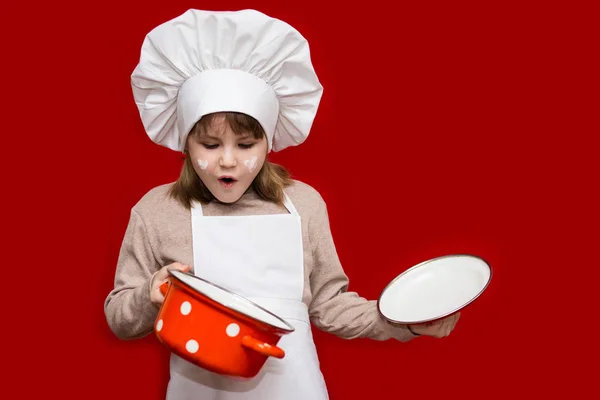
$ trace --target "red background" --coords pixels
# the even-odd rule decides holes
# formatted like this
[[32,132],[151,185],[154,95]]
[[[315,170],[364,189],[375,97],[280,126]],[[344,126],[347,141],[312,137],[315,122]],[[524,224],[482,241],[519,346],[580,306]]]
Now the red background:
[[332,399],[457,397],[468,399],[558,395],[589,398],[598,369],[584,364],[597,361],[598,203],[598,154],[591,135],[598,135],[598,31],[593,11],[576,2],[400,2],[338,3],[319,1],[147,1],[3,4],[3,70],[4,284],[2,336],[3,390],[18,392],[9,398],[41,398],[51,394],[66,398],[163,399],[166,382],[168,353],[152,336],[136,341],[120,341],[108,330],[102,304],[111,287],[118,251],[132,205],[151,187],[176,179],[181,163],[177,154],[152,144],[144,134],[131,93],[129,77],[137,62],[143,37],[152,27],[193,7],[207,9],[255,8],[291,23],[310,40],[314,65],[326,90],[310,137],[304,145],[273,155],[271,160],[285,164],[297,178],[317,188],[328,203],[333,233],[343,265],[351,281],[350,289],[373,299],[396,274],[425,259],[451,253],[474,253],[489,260],[495,273],[489,290],[465,312],[451,337],[441,340],[425,338],[406,343],[361,340],[345,341],[316,330],[315,338]]

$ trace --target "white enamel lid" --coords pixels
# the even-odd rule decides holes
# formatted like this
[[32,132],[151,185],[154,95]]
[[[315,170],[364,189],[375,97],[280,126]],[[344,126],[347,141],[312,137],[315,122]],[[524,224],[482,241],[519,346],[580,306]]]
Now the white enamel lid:
[[222,305],[246,316],[288,332],[294,331],[294,327],[289,324],[274,314],[249,300],[228,290],[194,275],[174,270],[169,270],[169,273],[179,280],[193,289]]
[[405,271],[390,282],[382,292],[378,300],[378,307],[381,314],[390,321],[401,324],[416,324],[430,321],[445,317],[458,311],[475,300],[488,286],[492,276],[492,270],[488,263],[480,257],[459,254],[439,257],[421,263]]

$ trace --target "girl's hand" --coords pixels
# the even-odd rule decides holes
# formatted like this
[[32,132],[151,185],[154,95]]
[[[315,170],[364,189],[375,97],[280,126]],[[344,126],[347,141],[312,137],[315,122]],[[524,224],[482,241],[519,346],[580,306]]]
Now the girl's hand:
[[183,272],[188,272],[192,267],[176,262],[163,267],[160,270],[156,272],[152,278],[150,288],[150,299],[152,303],[159,306],[163,303],[164,299],[163,295],[160,291],[160,286],[168,280],[169,275],[168,270],[173,269]]
[[453,330],[460,317],[460,313],[456,313],[446,318],[428,323],[421,324],[415,325],[410,325],[409,328],[413,333],[420,335],[427,336],[431,336],[436,338],[440,338],[447,337]]

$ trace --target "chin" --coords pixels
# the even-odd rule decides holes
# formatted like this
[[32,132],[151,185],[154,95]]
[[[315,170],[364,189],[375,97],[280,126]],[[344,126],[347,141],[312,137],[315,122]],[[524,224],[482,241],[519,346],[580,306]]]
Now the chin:
[[221,203],[227,204],[231,204],[236,202],[241,198],[241,194],[237,196],[228,195],[230,196],[215,196],[216,200],[220,202]]

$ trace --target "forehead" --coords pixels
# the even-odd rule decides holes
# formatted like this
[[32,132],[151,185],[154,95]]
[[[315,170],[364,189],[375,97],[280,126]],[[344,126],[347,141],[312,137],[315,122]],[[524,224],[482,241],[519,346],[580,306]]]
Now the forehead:
[[215,136],[219,137],[225,135],[229,133],[234,133],[229,123],[224,115],[216,115],[209,118],[209,119],[198,124],[197,131],[200,135],[205,136]]
[[212,137],[219,138],[225,136],[234,136],[243,137],[252,136],[256,139],[260,139],[264,137],[264,132],[260,124],[253,118],[243,114],[237,113],[226,112],[210,114],[205,116],[194,126],[193,134],[197,136]]

